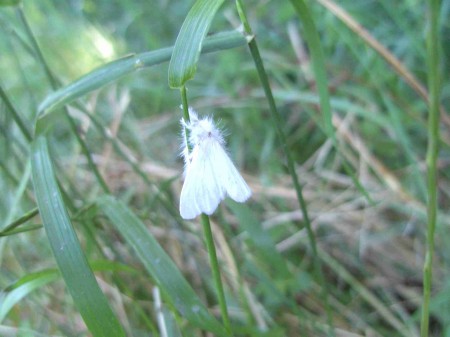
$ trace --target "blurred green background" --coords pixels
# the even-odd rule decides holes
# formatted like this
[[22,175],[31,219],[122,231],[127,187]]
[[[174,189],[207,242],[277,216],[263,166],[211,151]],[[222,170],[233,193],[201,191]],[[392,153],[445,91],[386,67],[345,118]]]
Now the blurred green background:
[[[339,154],[325,134],[309,52],[301,22],[289,1],[254,0],[245,2],[284,125],[290,152],[294,158],[323,259],[325,276],[331,297],[330,301],[338,336],[418,336],[426,222],[426,190],[427,104],[404,79],[405,73],[393,70],[383,57],[365,42],[363,30],[353,31],[324,4],[339,5],[422,84],[426,86],[426,7],[424,1],[308,1],[324,51]],[[223,205],[213,219],[231,317],[238,336],[325,336],[325,315],[302,218],[264,94],[248,50],[243,47],[202,55],[195,78],[187,84],[190,103],[200,114],[213,115],[226,130],[229,153],[255,193],[248,205],[252,219]],[[172,213],[177,213],[183,163],[179,156],[181,111],[178,91],[167,87],[168,62],[124,76],[118,81],[86,95],[67,108],[112,194],[128,204],[170,255],[199,296],[215,315],[218,311],[200,228],[196,222],[182,223],[155,199],[155,185],[173,206]],[[0,87],[32,133],[39,104],[54,91],[24,28],[24,15],[55,78],[65,86],[102,65],[126,55],[172,46],[193,1],[114,1],[33,1],[23,0],[20,11],[17,7],[0,7]],[[129,336],[160,336],[153,307],[152,282],[120,236],[92,206],[103,193],[67,121],[61,118],[50,134],[50,146],[58,178],[72,204],[70,213],[88,261],[104,263],[96,275]],[[57,268],[44,230],[40,228],[16,234],[0,232],[0,336],[90,336],[60,278],[37,288],[41,291],[26,292],[7,313],[5,300],[10,292],[36,273]],[[449,220],[450,108],[450,1],[442,0],[440,17],[442,96],[443,111],[439,159],[439,204],[430,336],[450,336]],[[0,102],[0,230],[36,206],[30,175],[30,145],[13,119],[4,98]],[[213,21],[210,34],[237,28],[240,23],[233,2],[225,2]],[[288,268],[283,273],[267,259],[262,248],[267,237]],[[184,336],[201,336],[200,332],[177,316],[177,325]],[[95,115],[100,125],[118,142],[122,155],[85,114]],[[344,169],[345,160],[371,199],[367,199]],[[248,224],[255,220],[264,236],[261,242]],[[41,225],[39,216],[26,224]]]

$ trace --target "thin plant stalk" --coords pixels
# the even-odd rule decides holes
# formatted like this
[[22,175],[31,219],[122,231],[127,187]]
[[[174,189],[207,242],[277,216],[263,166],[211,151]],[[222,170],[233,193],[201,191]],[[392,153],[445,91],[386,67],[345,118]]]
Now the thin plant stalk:
[[36,216],[39,212],[38,208],[34,208],[21,216],[19,219],[17,219],[3,228],[1,232],[3,233],[11,231],[15,229],[25,223],[29,220]]
[[29,143],[30,141],[31,143],[32,137],[31,133],[28,129],[25,124],[25,123],[21,117],[12,104],[2,87],[0,85],[0,96],[9,110],[11,114],[17,125]]
[[[324,302],[328,323],[330,327],[330,334],[334,337],[333,320],[332,313],[330,307],[328,297],[328,290],[323,273],[320,259],[318,255],[316,240],[309,217],[306,203],[303,196],[302,187],[298,179],[293,160],[287,145],[287,140],[282,127],[282,119],[277,109],[273,95],[270,86],[268,79],[255,37],[248,44],[259,77],[269,104],[270,111],[286,158],[288,169],[292,179],[296,193],[303,216],[306,230],[313,256],[315,273],[322,288],[322,295]],[[239,16],[243,25],[245,34],[253,37],[253,33],[244,10],[243,4],[241,0],[236,0],[236,5]]]
[[231,334],[231,325],[228,314],[226,300],[224,294],[223,286],[219,267],[216,252],[215,246],[210,223],[209,216],[205,214],[201,214],[201,220],[203,229],[210,262],[214,281],[216,289],[223,322],[226,330]]
[[[205,214],[201,214],[201,221],[205,238],[205,241],[208,252],[211,268],[217,294],[219,305],[224,326],[228,333],[231,335],[231,324],[229,318],[226,301],[223,288],[219,266],[217,258],[215,245],[210,224],[209,216]],[[186,123],[190,121],[186,87],[183,85],[180,89],[183,112],[183,118]],[[185,127],[185,132],[186,142],[189,152],[192,150],[192,146],[188,142],[189,135],[188,134],[189,130]]]
[[432,265],[434,250],[434,234],[436,225],[438,204],[437,201],[438,194],[437,183],[437,163],[439,147],[439,112],[440,90],[439,63],[438,22],[440,5],[438,0],[428,0],[429,27],[427,37],[427,57],[429,98],[428,103],[429,107],[428,124],[428,144],[426,161],[428,174],[427,179],[427,189],[428,193],[427,210],[427,246],[423,271],[423,295],[421,325],[421,337],[428,337],[429,331],[429,307],[431,294],[432,278]]
[[[180,89],[181,97],[182,100],[183,118],[185,122],[189,122],[190,120],[188,103],[187,98],[187,91],[186,86],[183,85]],[[186,145],[190,154],[191,150],[192,152],[192,147],[190,143],[189,142],[189,136],[190,130],[186,128],[185,129],[185,133],[184,131]]]

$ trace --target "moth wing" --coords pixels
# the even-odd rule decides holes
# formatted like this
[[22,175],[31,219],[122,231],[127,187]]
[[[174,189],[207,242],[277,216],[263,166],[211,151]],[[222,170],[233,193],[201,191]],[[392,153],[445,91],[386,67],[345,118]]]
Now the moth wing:
[[186,176],[181,193],[180,200],[180,213],[183,219],[193,219],[202,213],[210,215],[215,211],[221,200],[224,199],[226,191],[220,183],[220,180],[217,174],[217,169],[214,150],[211,146],[214,141],[210,140],[207,140],[195,146],[191,155],[191,161],[186,168]]
[[245,202],[251,195],[251,191],[249,187],[240,174],[229,157],[227,153],[221,145],[216,141],[213,146],[214,148],[212,152],[214,153],[214,164],[217,168],[217,178],[220,182],[220,184],[230,198],[238,202]]

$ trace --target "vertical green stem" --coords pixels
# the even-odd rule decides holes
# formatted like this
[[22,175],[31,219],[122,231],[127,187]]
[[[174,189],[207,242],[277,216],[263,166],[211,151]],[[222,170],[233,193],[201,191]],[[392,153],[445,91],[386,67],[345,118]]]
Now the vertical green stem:
[[[187,90],[185,85],[183,85],[180,89],[181,96],[182,102],[183,114],[183,118],[185,122],[190,122],[189,109],[187,97]],[[190,130],[186,128],[185,129],[185,139],[188,150],[190,152],[192,151],[192,147],[190,143],[189,142],[189,136]]]
[[186,122],[189,122],[190,120],[188,103],[187,96],[187,91],[186,86],[182,86],[180,90],[181,91],[181,95],[183,112],[183,117]]
[[[216,253],[216,250],[210,224],[209,216],[205,214],[201,214],[201,221],[205,238],[206,245],[208,252],[213,277],[217,294],[223,322],[226,330],[231,336],[231,326],[228,314],[221,276]],[[180,90],[183,112],[183,118],[186,123],[190,121],[186,87],[183,85]],[[188,143],[189,133],[188,135],[189,130],[185,128],[186,141],[189,152],[192,151],[192,146]]]
[[439,63],[438,21],[440,4],[439,0],[428,0],[429,28],[427,38],[427,55],[428,77],[429,100],[428,133],[427,164],[427,170],[428,174],[427,181],[428,198],[427,209],[427,216],[428,220],[427,231],[427,247],[423,272],[423,296],[421,326],[421,337],[427,337],[429,332],[429,306],[431,293],[432,279],[432,265],[434,250],[434,235],[436,223],[438,203],[437,202],[437,162],[439,146],[439,112],[440,90]]
[[5,104],[10,111],[16,123],[28,142],[31,142],[32,138],[30,131],[29,131],[21,117],[14,107],[6,94],[1,86],[0,87],[0,97],[4,100]]
[[[328,323],[330,327],[330,334],[334,337],[333,320],[328,298],[328,290],[322,270],[322,266],[318,254],[316,241],[307,210],[307,206],[302,193],[302,187],[298,179],[294,163],[287,145],[287,140],[282,127],[282,118],[278,112],[270,86],[267,74],[264,67],[257,43],[254,37],[248,44],[259,77],[269,104],[270,111],[276,127],[277,133],[286,157],[288,169],[292,179],[304,220],[306,230],[313,256],[315,273],[322,288],[322,295],[324,302]],[[237,9],[246,34],[253,37],[253,33],[245,13],[242,0],[236,0]]]
[[217,293],[219,304],[224,325],[227,331],[231,334],[231,326],[228,314],[227,308],[221,277],[220,271],[216,254],[216,251],[210,223],[208,215],[204,214],[201,214],[201,220],[205,237],[206,244],[208,252],[213,276]]

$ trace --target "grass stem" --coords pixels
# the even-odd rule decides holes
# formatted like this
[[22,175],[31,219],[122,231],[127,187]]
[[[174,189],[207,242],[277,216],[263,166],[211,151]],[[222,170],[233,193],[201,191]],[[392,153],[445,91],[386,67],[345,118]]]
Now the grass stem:
[[203,229],[210,262],[214,281],[217,293],[222,318],[225,328],[231,336],[231,326],[228,314],[227,308],[221,277],[220,271],[218,263],[214,241],[209,220],[209,216],[205,214],[201,214],[201,220]]
[[[187,97],[187,90],[185,85],[184,85],[180,88],[181,98],[182,100],[183,118],[186,123],[190,122],[189,109]],[[184,128],[184,130],[186,145],[190,154],[191,150],[192,152],[192,147],[190,143],[189,142],[189,135],[190,131],[188,128]]]
[[429,27],[427,37],[427,55],[428,77],[429,99],[428,131],[427,166],[427,188],[428,192],[427,211],[427,246],[423,272],[423,295],[421,325],[421,337],[427,337],[429,333],[429,307],[431,294],[432,280],[432,265],[434,250],[434,235],[436,224],[438,204],[437,201],[438,194],[437,183],[437,163],[439,147],[439,112],[440,90],[439,65],[438,21],[439,15],[439,0],[428,0]]
[[0,96],[4,102],[6,106],[10,111],[14,120],[24,136],[27,140],[29,142],[31,142],[32,138],[31,133],[26,126],[24,121],[23,121],[21,117],[14,107],[12,103],[9,99],[2,87],[0,85]]
[[[221,313],[223,323],[227,331],[231,336],[231,326],[228,314],[227,308],[219,266],[216,253],[216,250],[210,224],[209,216],[205,214],[201,214],[201,221],[203,229],[206,245],[208,251],[209,259],[211,267]],[[184,84],[180,89],[183,112],[183,118],[186,123],[190,121],[186,86]],[[190,145],[188,140],[189,136],[189,130],[185,128],[186,143],[190,153],[192,150],[192,146]]]
[[[282,119],[277,109],[268,78],[255,38],[253,38],[248,45],[259,77],[269,104],[270,111],[286,158],[288,169],[292,179],[301,210],[304,218],[304,222],[313,256],[315,274],[322,289],[322,295],[324,302],[327,315],[327,320],[330,327],[330,335],[334,336],[332,312],[331,311],[328,299],[328,290],[322,270],[322,266],[318,254],[316,241],[309,217],[306,203],[303,196],[302,187],[298,179],[294,163],[287,144],[287,140],[282,125]],[[246,34],[252,36],[254,36],[249,23],[241,0],[236,0],[237,9]]]
[[3,228],[1,232],[4,233],[8,232],[27,222],[29,220],[36,216],[39,212],[38,208],[34,208],[21,216],[19,219],[17,219]]

